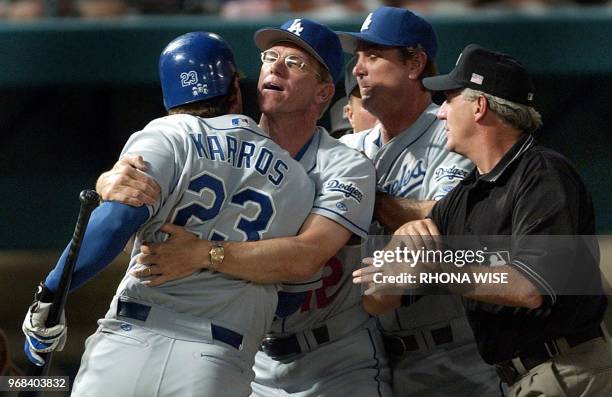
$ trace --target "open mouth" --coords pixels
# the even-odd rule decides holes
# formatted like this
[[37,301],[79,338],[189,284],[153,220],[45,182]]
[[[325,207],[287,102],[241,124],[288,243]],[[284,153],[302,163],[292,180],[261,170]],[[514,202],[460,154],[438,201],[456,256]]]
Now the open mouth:
[[264,83],[263,88],[263,89],[270,90],[279,91],[283,91],[283,88],[280,86],[273,83]]

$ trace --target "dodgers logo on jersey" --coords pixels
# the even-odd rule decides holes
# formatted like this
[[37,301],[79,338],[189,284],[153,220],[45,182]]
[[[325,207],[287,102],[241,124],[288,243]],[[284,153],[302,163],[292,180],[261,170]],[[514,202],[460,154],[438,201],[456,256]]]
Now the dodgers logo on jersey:
[[468,174],[468,172],[460,168],[458,168],[454,164],[451,168],[447,168],[441,167],[437,169],[434,174],[435,181],[437,182],[445,178],[452,181],[452,180],[457,179],[461,180],[465,178]]
[[291,25],[287,29],[287,31],[291,32],[298,36],[300,36],[301,32],[305,29],[301,26],[301,19],[295,19]]
[[383,186],[383,191],[384,191],[391,195],[403,197],[409,193],[422,185],[426,174],[423,159],[419,159],[414,166],[415,167],[410,168],[407,163],[403,165],[398,179],[387,181]]
[[338,180],[334,179],[328,182],[325,186],[327,190],[332,191],[343,193],[346,198],[351,198],[360,203],[363,197],[363,193],[352,183],[344,183]]

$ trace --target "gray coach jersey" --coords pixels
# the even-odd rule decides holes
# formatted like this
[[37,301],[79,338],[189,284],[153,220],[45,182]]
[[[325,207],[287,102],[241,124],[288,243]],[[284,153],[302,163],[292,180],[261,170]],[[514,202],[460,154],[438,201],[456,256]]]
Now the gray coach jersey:
[[418,200],[437,200],[443,197],[461,180],[466,176],[473,166],[469,160],[455,153],[450,153],[445,147],[447,140],[443,121],[437,119],[436,115],[439,107],[432,103],[421,115],[412,126],[385,144],[381,150],[382,140],[380,129],[380,124],[369,130],[343,136],[340,140],[347,145],[363,152],[374,161],[377,172],[377,189],[394,196],[412,198]]
[[[300,161],[316,185],[316,196],[312,212],[333,220],[360,237],[366,237],[372,216],[375,196],[375,170],[370,160],[360,153],[345,146],[332,137],[322,127],[318,127]],[[345,295],[351,295],[351,269],[346,267],[337,258],[333,258],[323,267],[320,287],[310,292],[300,310],[284,319],[274,321],[273,332],[289,332],[293,333],[307,329],[359,302],[360,298],[359,288],[352,292],[353,296],[350,300],[345,299]],[[359,264],[359,258],[355,258]]]
[[[276,144],[246,116],[232,115],[206,119],[185,115],[172,115],[152,121],[143,130],[132,135],[121,154],[141,154],[149,164],[148,174],[161,186],[161,197],[151,210],[152,217],[138,232],[130,266],[134,265],[141,241],[160,242],[165,237],[157,230],[166,221],[183,226],[203,239],[243,241],[295,235],[311,210],[314,196],[314,184],[301,166]],[[277,304],[277,286],[252,283],[210,271],[202,271],[180,280],[176,280],[154,288],[147,287],[127,273],[116,292],[122,299],[132,299],[160,306],[178,312],[214,320],[235,330],[257,334],[270,327]]]
[[[445,123],[436,117],[439,107],[432,103],[409,128],[383,145],[379,124],[369,130],[343,136],[341,141],[371,157],[375,164],[377,172],[377,189],[394,196],[423,200],[438,200],[448,193],[468,172],[473,166],[469,160],[455,153],[451,153],[445,148],[446,142]],[[408,308],[404,307],[397,309],[395,313],[390,313],[379,317],[382,328],[387,331],[392,331],[430,325],[440,321],[444,321],[456,316],[463,316],[463,309],[459,297],[447,296],[434,296],[425,298]],[[381,233],[382,229],[375,223],[371,228],[371,233]]]

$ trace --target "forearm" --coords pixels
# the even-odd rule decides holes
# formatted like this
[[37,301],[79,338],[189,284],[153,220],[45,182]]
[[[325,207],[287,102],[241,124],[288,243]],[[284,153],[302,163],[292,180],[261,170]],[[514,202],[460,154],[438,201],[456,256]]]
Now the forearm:
[[317,248],[306,243],[295,237],[290,238],[279,238],[254,242],[230,242],[225,244],[225,257],[223,263],[216,269],[225,274],[258,283],[268,283],[297,282],[305,280],[313,276],[324,264],[329,259],[317,254]]
[[[119,254],[131,236],[148,217],[148,211],[145,207],[135,208],[113,202],[106,202],[93,212],[85,234],[72,278],[71,290],[77,288],[104,268]],[[45,284],[50,291],[55,292],[57,288],[61,274],[65,265],[70,245],[68,245],[58,261],[55,267],[46,278]]]
[[[467,298],[491,304],[516,307],[523,307],[534,309],[540,306],[543,302],[542,295],[528,279],[512,266],[508,265],[491,267],[487,266],[466,266],[459,268],[452,264],[437,265],[437,273],[453,273],[459,275],[467,274],[471,282],[466,284],[462,283],[440,283],[436,285],[453,293],[460,294]],[[480,276],[480,280],[491,280],[488,282],[476,282]]]
[[435,201],[422,201],[406,198],[391,196],[385,193],[378,192],[376,196],[375,211],[375,219],[387,228],[389,232],[393,232],[401,226],[408,222],[425,218],[435,203]]
[[217,270],[232,276],[259,283],[297,282],[306,280],[314,276],[330,258],[336,254],[349,240],[352,233],[341,225],[321,215],[311,214],[306,220],[299,234],[293,237],[278,238],[253,242],[226,242],[226,257]]

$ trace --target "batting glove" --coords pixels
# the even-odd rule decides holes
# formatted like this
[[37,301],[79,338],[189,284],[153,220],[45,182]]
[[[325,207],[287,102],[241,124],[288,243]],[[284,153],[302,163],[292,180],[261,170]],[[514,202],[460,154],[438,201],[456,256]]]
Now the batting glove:
[[48,353],[56,350],[61,351],[65,344],[67,336],[67,330],[64,310],[62,313],[60,323],[52,327],[46,327],[45,323],[48,317],[52,303],[37,301],[30,306],[22,325],[22,330],[26,337],[24,348],[27,358],[33,363],[38,366],[43,366],[46,361],[37,353]]

